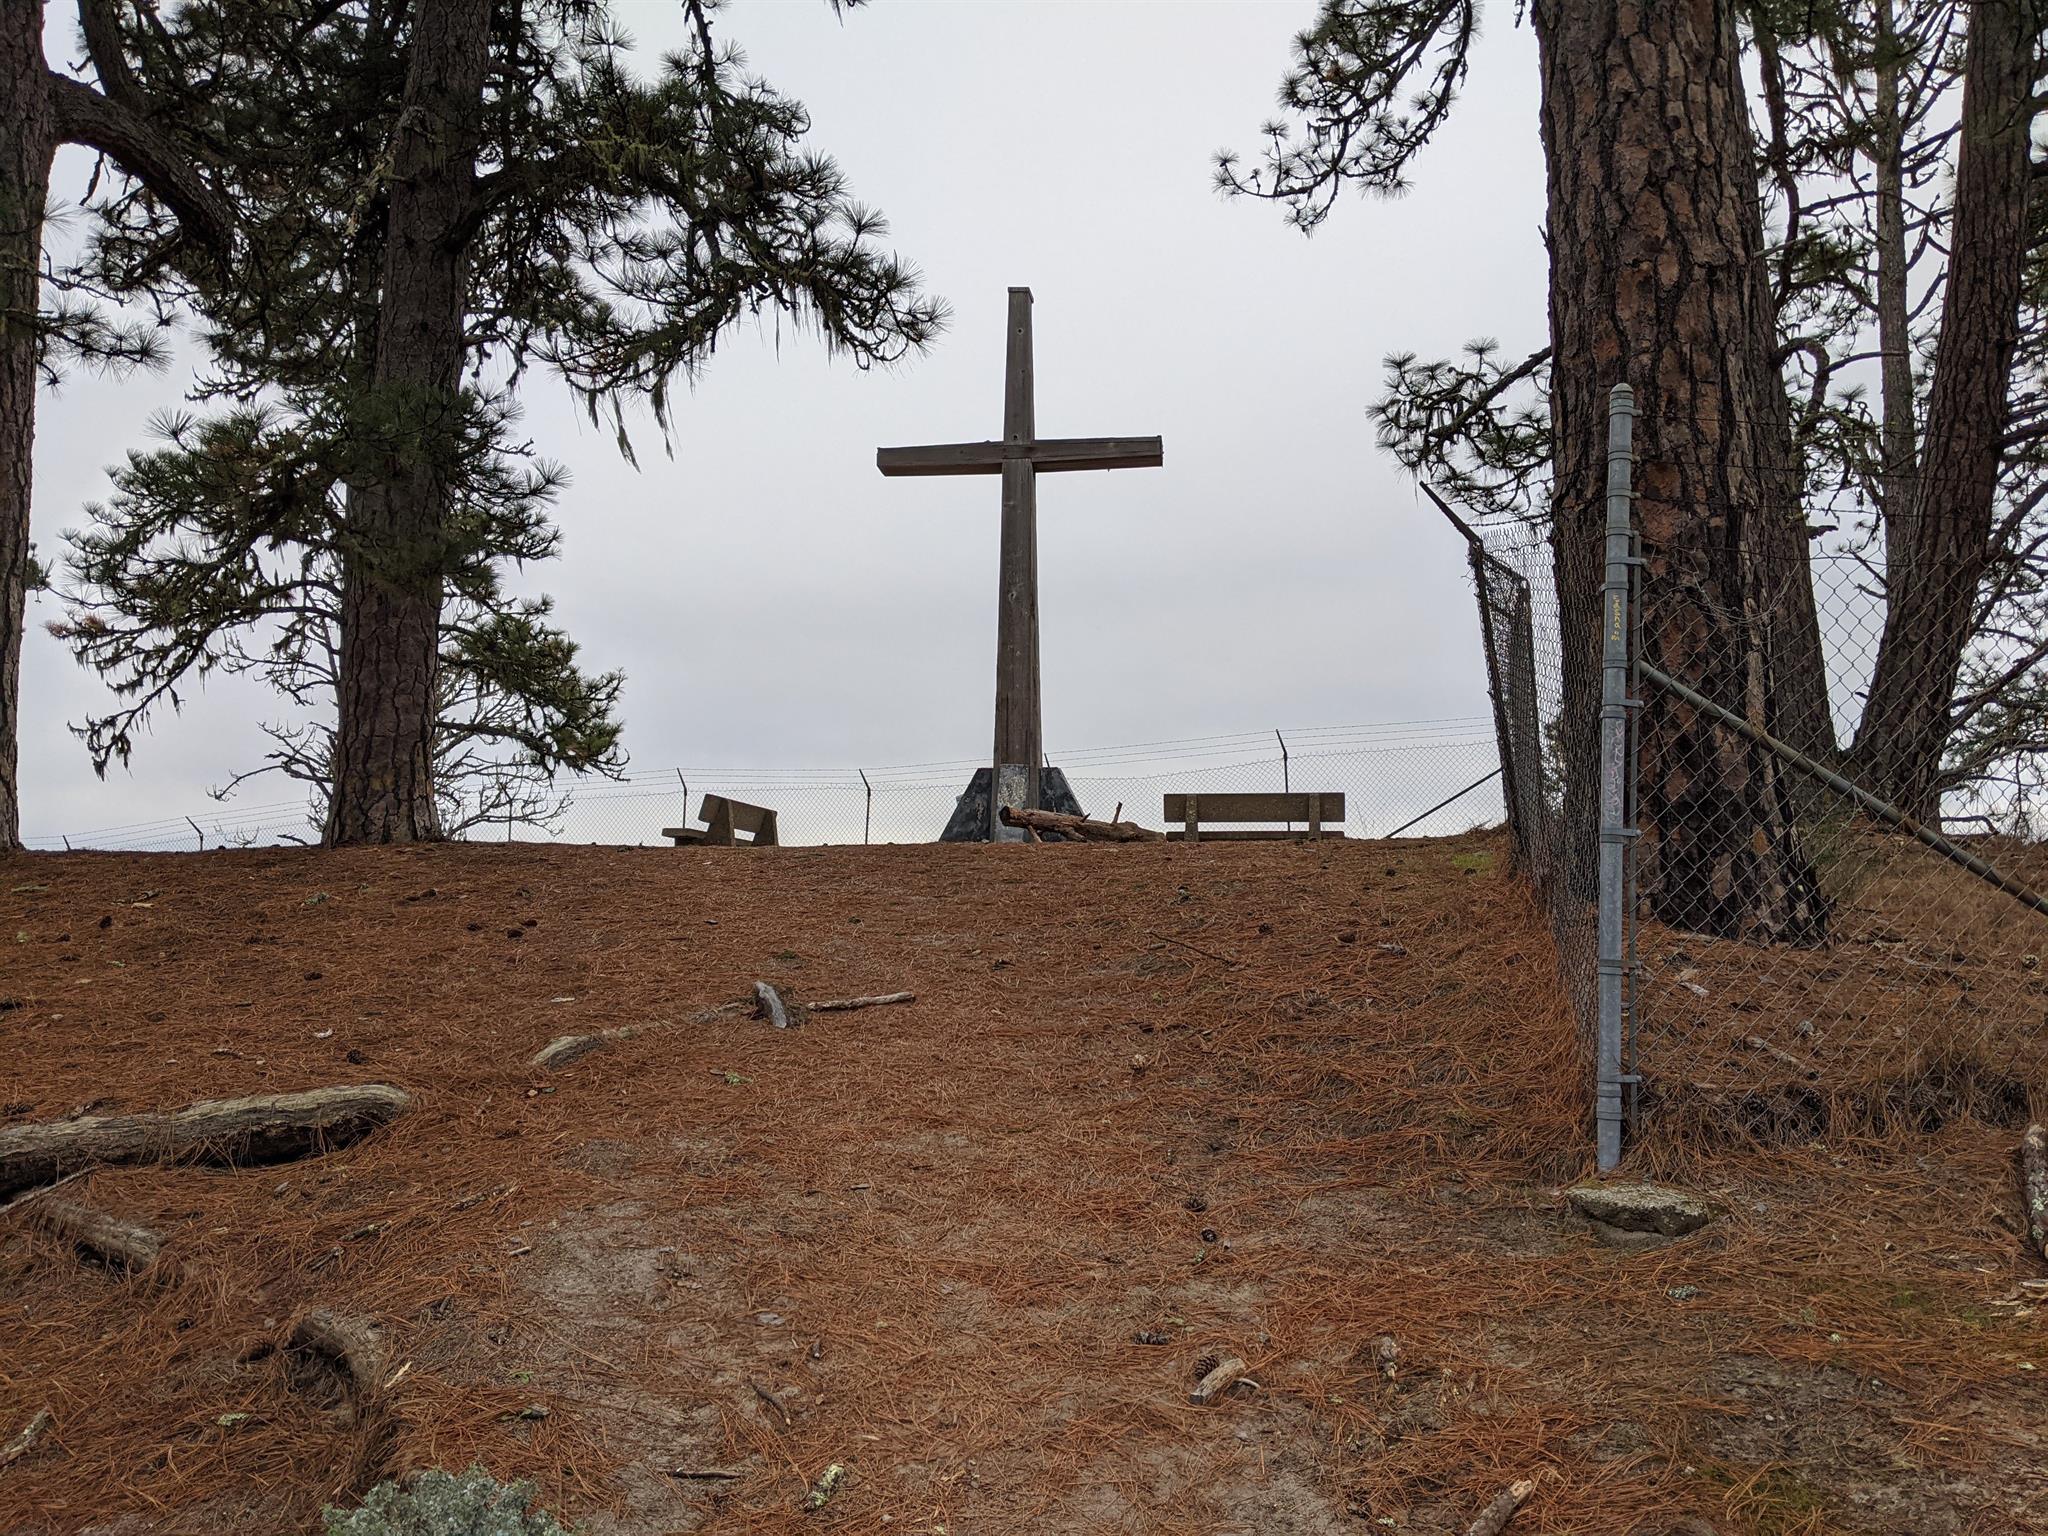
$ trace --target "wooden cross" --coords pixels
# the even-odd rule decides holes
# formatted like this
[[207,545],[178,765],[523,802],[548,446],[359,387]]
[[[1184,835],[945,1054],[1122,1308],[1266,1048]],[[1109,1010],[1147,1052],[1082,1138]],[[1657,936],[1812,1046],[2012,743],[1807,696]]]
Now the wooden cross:
[[1002,440],[879,449],[876,462],[883,475],[1001,474],[1001,521],[994,744],[990,837],[995,841],[1020,839],[1024,834],[1000,823],[1000,807],[1040,809],[1040,769],[1043,759],[1040,688],[1035,479],[1037,473],[1162,465],[1164,448],[1160,437],[1039,439],[1035,427],[1030,289],[1009,288],[1004,434]]

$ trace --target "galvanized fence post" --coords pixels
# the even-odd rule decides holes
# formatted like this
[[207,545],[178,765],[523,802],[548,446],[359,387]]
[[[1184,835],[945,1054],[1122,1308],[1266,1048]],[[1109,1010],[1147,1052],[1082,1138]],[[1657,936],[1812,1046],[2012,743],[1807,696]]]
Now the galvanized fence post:
[[1636,833],[1627,824],[1630,640],[1633,396],[1629,385],[1617,384],[1609,395],[1605,567],[1602,595],[1599,833],[1597,924],[1596,1162],[1601,1172],[1613,1169],[1620,1160],[1623,1119],[1622,1088],[1623,999],[1626,947],[1624,928],[1627,846]]

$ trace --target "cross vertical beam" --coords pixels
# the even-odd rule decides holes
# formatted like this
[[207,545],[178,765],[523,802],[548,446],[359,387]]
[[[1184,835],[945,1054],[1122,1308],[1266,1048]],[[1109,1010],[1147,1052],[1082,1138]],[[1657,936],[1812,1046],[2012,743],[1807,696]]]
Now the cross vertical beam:
[[1009,288],[1004,410],[999,592],[990,838],[997,840],[1020,839],[1021,833],[1000,823],[1000,807],[1038,808],[1042,757],[1035,471],[1028,452],[1036,440],[1032,334],[1032,294],[1027,286]]
[[1164,451],[1159,437],[1039,439],[1035,429],[1031,290],[1013,286],[1008,292],[1003,438],[998,440],[879,448],[876,467],[886,476],[1001,474],[1001,512],[994,736],[985,825],[973,832],[982,775],[977,773],[944,836],[956,840],[978,835],[996,841],[1021,841],[1027,834],[1001,824],[1001,807],[1079,809],[1078,805],[1047,807],[1044,797],[1036,523],[1036,477],[1040,473],[1160,466]]

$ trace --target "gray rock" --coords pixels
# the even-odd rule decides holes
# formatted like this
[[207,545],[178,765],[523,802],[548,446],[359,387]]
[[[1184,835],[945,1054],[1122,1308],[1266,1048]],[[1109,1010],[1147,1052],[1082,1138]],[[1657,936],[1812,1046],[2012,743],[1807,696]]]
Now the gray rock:
[[1648,1184],[1590,1185],[1575,1186],[1565,1193],[1571,1209],[1590,1220],[1626,1231],[1658,1234],[1667,1237],[1684,1235],[1702,1228],[1714,1215],[1707,1202],[1682,1190]]

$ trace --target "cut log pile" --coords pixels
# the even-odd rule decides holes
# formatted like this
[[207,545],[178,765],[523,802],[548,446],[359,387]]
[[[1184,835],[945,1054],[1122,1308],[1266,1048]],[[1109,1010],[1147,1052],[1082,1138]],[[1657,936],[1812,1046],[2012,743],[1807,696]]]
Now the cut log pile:
[[1053,833],[1066,840],[1090,842],[1133,843],[1166,841],[1165,834],[1125,821],[1101,821],[1066,813],[1005,807],[999,809],[1003,824],[1040,833]]

